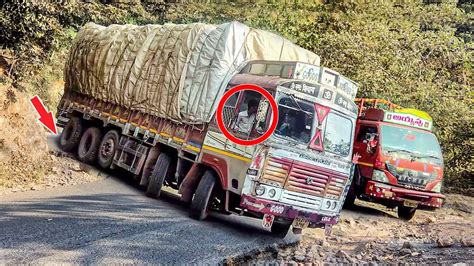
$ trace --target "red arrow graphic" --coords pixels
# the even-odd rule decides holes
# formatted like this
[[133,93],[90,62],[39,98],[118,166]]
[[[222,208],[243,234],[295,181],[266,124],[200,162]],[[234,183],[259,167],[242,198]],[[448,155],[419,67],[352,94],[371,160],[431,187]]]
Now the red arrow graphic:
[[34,96],[34,97],[30,99],[31,102],[34,107],[39,115],[40,115],[39,121],[49,130],[54,134],[57,135],[57,131],[55,123],[52,112],[48,112],[43,104],[41,100],[38,96]]

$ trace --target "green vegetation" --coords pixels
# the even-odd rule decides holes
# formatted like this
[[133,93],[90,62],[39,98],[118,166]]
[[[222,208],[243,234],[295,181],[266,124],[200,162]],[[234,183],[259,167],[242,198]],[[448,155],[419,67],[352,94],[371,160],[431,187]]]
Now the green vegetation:
[[[199,3],[175,4],[130,4],[109,4],[73,2],[68,5],[32,3],[28,5],[6,4],[0,11],[0,46],[5,54],[13,54],[17,63],[12,67],[11,61],[5,60],[9,76],[15,86],[21,90],[26,81],[26,90],[41,94],[50,81],[61,77],[64,55],[77,29],[86,22],[91,21],[107,25],[113,23],[135,23],[140,24],[170,22],[180,23],[201,22],[218,23],[235,20],[280,34],[321,56],[323,65],[336,69],[361,84],[360,97],[385,98],[403,106],[424,110],[431,114],[435,122],[435,132],[442,144],[445,159],[446,185],[466,193],[472,193],[474,178],[472,103],[474,95],[472,89],[473,80],[472,71],[473,46],[472,39],[472,5],[467,1],[454,2],[450,1],[351,1],[336,0],[328,4],[310,3],[303,1],[282,1],[274,2],[235,1],[225,4]],[[58,95],[48,95],[49,104],[54,104]]]

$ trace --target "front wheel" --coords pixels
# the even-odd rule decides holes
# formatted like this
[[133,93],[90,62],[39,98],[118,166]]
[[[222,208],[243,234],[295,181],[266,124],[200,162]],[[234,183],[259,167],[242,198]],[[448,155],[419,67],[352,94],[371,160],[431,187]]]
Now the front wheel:
[[271,230],[272,234],[279,237],[284,238],[287,234],[290,228],[292,223],[290,222],[274,222],[272,225]]
[[205,172],[205,173],[199,183],[191,203],[190,211],[191,217],[199,220],[203,220],[208,217],[209,211],[209,205],[212,193],[216,184],[216,176],[209,170]]
[[397,212],[398,212],[398,216],[399,218],[407,221],[411,220],[414,216],[416,211],[416,208],[401,206],[399,206]]

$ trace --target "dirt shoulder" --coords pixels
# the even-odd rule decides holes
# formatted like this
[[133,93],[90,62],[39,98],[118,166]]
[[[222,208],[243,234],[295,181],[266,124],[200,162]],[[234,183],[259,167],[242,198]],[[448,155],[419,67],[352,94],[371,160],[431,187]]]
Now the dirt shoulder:
[[37,121],[35,114],[26,94],[18,91],[7,85],[0,85],[0,195],[21,191],[45,189],[60,186],[73,185],[105,178],[92,168],[77,161],[69,155],[59,151],[55,145],[55,141]]
[[246,261],[253,262],[267,262],[271,261],[276,263],[301,264],[311,263],[320,265],[330,263],[430,263],[437,263],[448,264],[460,262],[470,264],[474,263],[474,220],[472,212],[474,198],[453,194],[448,194],[446,206],[434,212],[418,211],[414,218],[408,222],[398,219],[395,212],[384,208],[378,205],[358,201],[356,209],[352,210],[343,210],[340,221],[334,228],[331,236],[325,238],[323,230],[317,229],[306,229],[298,245],[263,253]]

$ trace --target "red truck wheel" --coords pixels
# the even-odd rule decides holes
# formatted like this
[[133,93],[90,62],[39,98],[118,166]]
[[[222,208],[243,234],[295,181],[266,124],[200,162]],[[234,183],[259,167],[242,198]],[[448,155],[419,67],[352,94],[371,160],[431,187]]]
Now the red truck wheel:
[[99,147],[102,137],[102,133],[100,129],[96,127],[89,127],[84,133],[81,138],[78,149],[78,156],[80,160],[86,163],[91,164],[95,163],[97,158]]
[[399,218],[407,221],[411,220],[414,216],[416,211],[416,208],[402,206],[398,206],[398,211],[397,209],[398,216]]
[[82,120],[78,117],[71,117],[63,129],[59,139],[59,147],[64,151],[71,151],[75,149],[76,149],[81,139],[81,137],[83,130]]
[[192,218],[199,220],[203,220],[208,217],[209,211],[209,202],[217,180],[213,172],[208,170],[205,173],[200,181],[193,198],[191,203],[190,212]]
[[165,153],[161,152],[157,160],[151,176],[148,184],[147,189],[145,194],[149,197],[156,198],[160,196],[162,187],[165,179],[168,174],[170,167],[171,161],[171,157]]
[[115,130],[109,130],[104,136],[99,146],[98,157],[98,164],[104,169],[108,169],[112,163],[113,161],[114,155],[117,149],[119,138],[119,133]]

